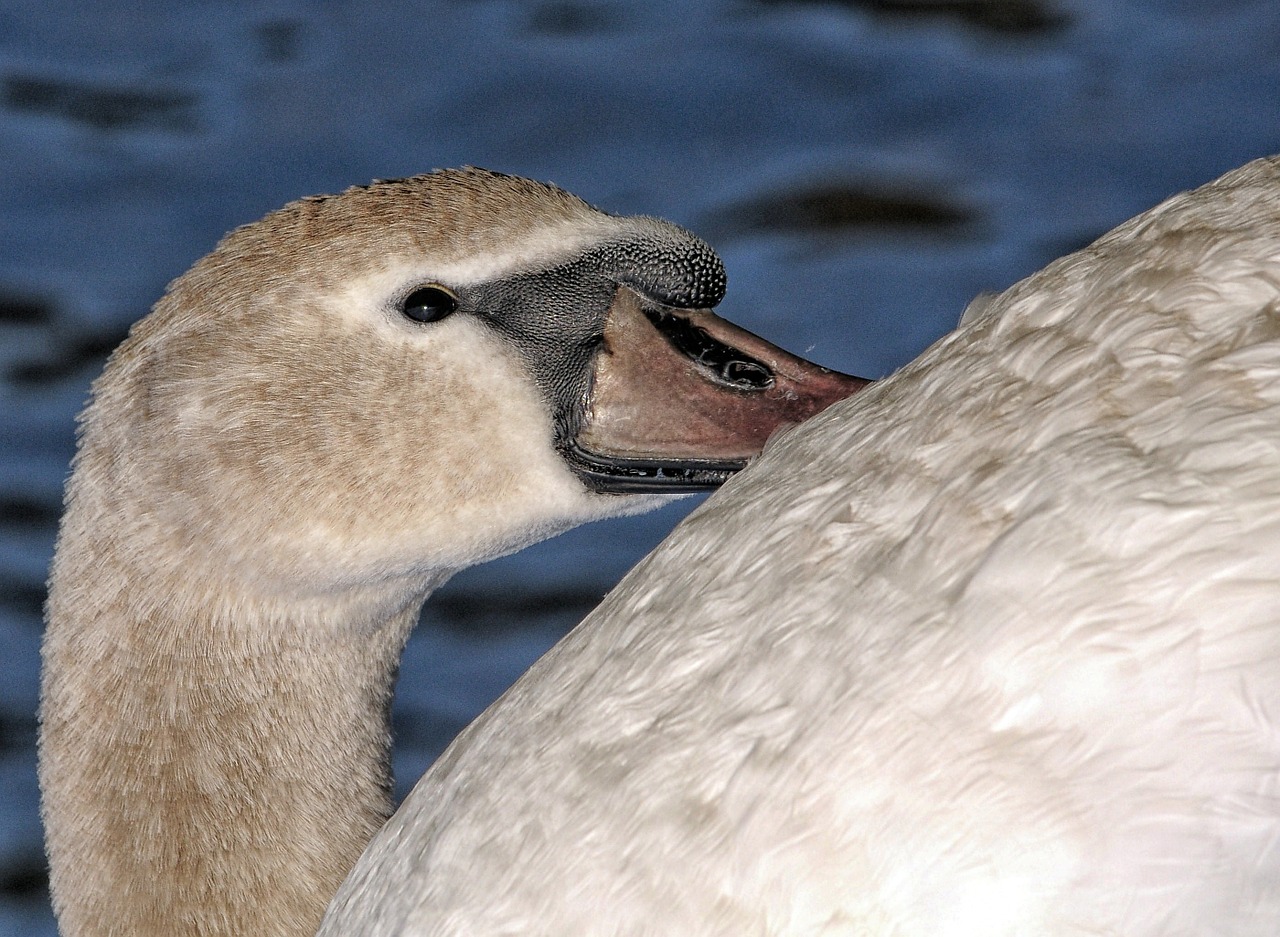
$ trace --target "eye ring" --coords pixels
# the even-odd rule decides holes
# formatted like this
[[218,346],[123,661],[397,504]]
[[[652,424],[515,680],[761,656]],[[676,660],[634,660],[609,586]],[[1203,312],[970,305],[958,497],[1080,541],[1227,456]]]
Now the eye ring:
[[407,295],[400,303],[400,310],[403,315],[417,322],[430,323],[439,321],[447,317],[457,310],[459,302],[457,295],[439,283],[430,283],[416,289]]

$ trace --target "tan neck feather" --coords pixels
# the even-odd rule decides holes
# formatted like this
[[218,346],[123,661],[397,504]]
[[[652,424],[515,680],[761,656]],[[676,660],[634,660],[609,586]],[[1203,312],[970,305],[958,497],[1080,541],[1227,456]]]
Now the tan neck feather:
[[127,568],[106,549],[90,549],[65,528],[51,582],[42,710],[41,770],[54,902],[66,937],[178,935],[312,935],[331,895],[390,810],[388,709],[399,656],[424,596],[365,604],[342,621],[325,614],[244,606],[231,613],[214,611],[174,589],[147,588],[148,570]]

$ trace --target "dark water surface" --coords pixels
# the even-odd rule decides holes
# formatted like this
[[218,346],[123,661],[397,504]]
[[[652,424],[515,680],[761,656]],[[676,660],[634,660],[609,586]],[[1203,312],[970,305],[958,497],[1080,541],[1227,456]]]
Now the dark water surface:
[[[0,935],[51,935],[37,812],[34,752],[40,606],[77,411],[106,353],[174,278],[228,230],[300,195],[467,162],[554,181],[612,211],[661,214],[699,231],[719,248],[731,273],[727,315],[825,364],[874,377],[894,369],[948,329],[976,291],[1001,288],[1164,197],[1280,147],[1280,6],[1269,0],[1214,3],[994,0],[849,0],[845,2],[450,2],[84,3],[58,14],[31,0],[7,0],[0,14],[0,638]],[[458,729],[600,599],[603,592],[692,506],[688,501],[652,516],[593,526],[459,577],[432,601],[407,653],[396,717],[401,787],[415,779]]]

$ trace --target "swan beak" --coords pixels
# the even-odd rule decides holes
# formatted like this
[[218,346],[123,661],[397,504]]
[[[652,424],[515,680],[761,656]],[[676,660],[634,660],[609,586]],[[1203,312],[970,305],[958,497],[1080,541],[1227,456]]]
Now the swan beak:
[[587,485],[604,492],[689,492],[716,488],[760,452],[768,438],[779,429],[800,422],[866,386],[868,381],[824,368],[793,355],[707,311],[656,306],[624,286],[618,290],[606,321],[603,346],[595,359],[591,386],[577,433],[563,449],[565,457]]

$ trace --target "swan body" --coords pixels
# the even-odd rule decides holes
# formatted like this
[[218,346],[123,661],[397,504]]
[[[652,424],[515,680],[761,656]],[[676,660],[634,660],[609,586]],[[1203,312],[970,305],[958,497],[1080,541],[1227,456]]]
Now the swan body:
[[724,270],[708,245],[666,221],[611,216],[552,186],[474,169],[435,173],[300,201],[233,233],[179,280],[110,359],[85,413],[50,580],[42,691],[40,772],[54,906],[64,936],[303,937],[314,934],[326,904],[390,808],[388,709],[402,646],[427,594],[454,571],[588,520],[648,509],[666,495],[715,486],[744,465],[778,426],[796,422],[866,383],[803,362],[711,314],[725,287]]
[[777,439],[756,463],[692,515],[587,618],[457,740],[375,838],[331,905],[320,935],[864,935],[908,937],[1276,935],[1280,919],[1280,158],[1256,161],[1202,188],[1173,198],[972,310],[963,326],[898,373]]

